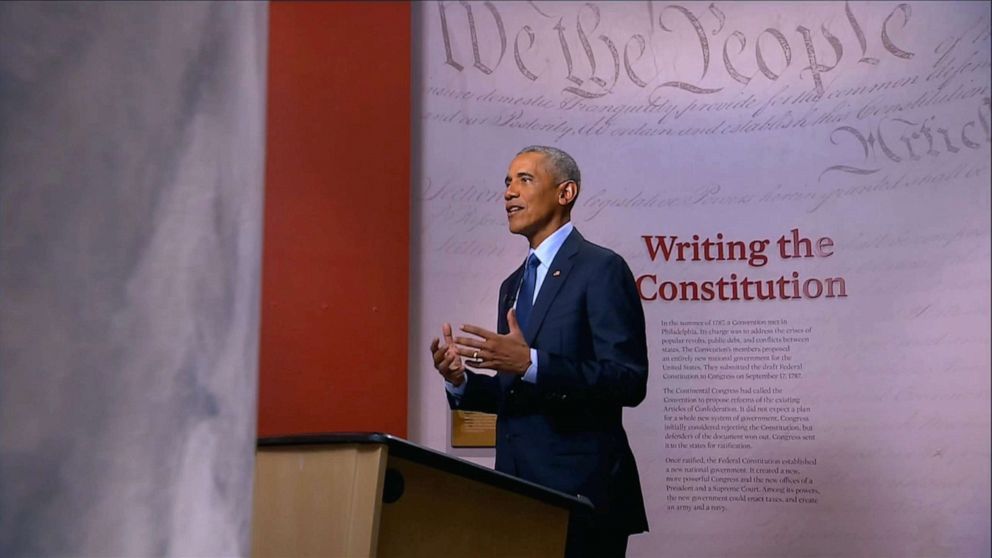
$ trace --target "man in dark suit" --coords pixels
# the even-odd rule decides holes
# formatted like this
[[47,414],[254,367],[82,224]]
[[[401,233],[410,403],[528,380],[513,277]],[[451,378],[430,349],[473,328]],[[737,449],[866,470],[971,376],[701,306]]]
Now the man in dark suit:
[[[597,509],[592,517],[572,518],[567,543],[566,556],[624,556],[628,535],[648,530],[636,465],[622,423],[622,406],[637,406],[645,398],[648,369],[644,316],[631,271],[619,254],[586,241],[570,222],[570,213],[580,189],[580,171],[571,156],[555,147],[531,146],[521,151],[509,165],[504,196],[510,232],[526,237],[530,246],[527,259],[500,287],[497,333],[469,324],[460,329],[469,336],[454,337],[449,324],[442,326],[444,345],[436,337],[430,346],[435,366],[445,379],[451,408],[497,413],[496,469],[560,491],[589,497]],[[496,370],[495,377],[469,371],[466,366]]]

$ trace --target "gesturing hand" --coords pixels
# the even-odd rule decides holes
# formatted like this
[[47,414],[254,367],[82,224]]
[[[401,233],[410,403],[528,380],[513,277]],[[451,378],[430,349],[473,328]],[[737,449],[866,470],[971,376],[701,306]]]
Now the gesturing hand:
[[531,365],[530,354],[530,348],[526,342],[521,329],[517,321],[514,309],[510,309],[507,315],[509,329],[509,333],[503,335],[472,325],[462,325],[461,331],[477,336],[478,338],[459,336],[453,340],[457,345],[457,352],[460,356],[469,358],[472,366],[500,371],[519,375],[523,375]]
[[438,337],[433,339],[430,347],[435,367],[444,378],[455,386],[460,386],[464,380],[465,376],[465,367],[452,338],[452,329],[449,323],[444,323],[442,329],[445,345],[441,346]]

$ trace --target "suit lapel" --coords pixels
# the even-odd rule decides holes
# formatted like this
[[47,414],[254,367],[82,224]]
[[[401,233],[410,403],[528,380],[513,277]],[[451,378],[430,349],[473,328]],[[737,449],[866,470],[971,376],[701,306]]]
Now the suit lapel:
[[501,297],[499,301],[499,315],[497,318],[497,333],[504,334],[509,331],[507,319],[507,314],[510,308],[514,306],[523,270],[523,264],[517,270],[513,272],[506,283],[507,287],[506,292],[501,293]]
[[573,264],[573,257],[577,252],[580,245],[584,240],[576,228],[571,233],[561,247],[553,260],[545,277],[524,330],[524,336],[529,344],[533,343],[537,332],[561,287],[567,279]]

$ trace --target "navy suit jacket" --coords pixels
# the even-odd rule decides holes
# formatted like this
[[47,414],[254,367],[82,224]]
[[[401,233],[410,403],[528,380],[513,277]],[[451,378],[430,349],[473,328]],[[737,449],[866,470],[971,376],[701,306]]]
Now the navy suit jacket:
[[[587,241],[574,229],[557,253],[535,301],[524,334],[529,346],[538,352],[538,383],[526,383],[518,376],[501,372],[493,377],[468,371],[467,389],[459,401],[448,394],[451,408],[497,413],[496,469],[563,492],[587,496],[596,507],[596,524],[631,534],[648,530],[638,473],[622,422],[622,407],[637,405],[645,398],[648,366],[643,309],[629,267],[618,254]],[[523,271],[522,265],[500,285],[498,333],[509,332],[506,315],[513,305]]]

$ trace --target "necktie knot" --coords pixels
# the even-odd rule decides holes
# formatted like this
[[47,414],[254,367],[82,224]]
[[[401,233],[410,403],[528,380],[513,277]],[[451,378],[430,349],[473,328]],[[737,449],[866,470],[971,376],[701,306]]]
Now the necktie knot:
[[536,268],[540,265],[541,261],[539,259],[536,255],[536,253],[531,253],[529,257],[527,262],[528,268]]

